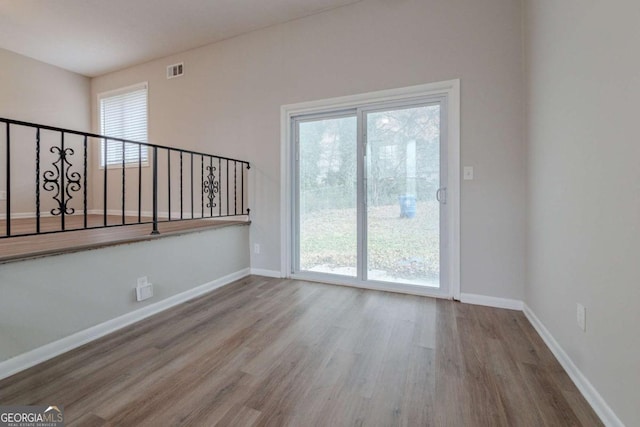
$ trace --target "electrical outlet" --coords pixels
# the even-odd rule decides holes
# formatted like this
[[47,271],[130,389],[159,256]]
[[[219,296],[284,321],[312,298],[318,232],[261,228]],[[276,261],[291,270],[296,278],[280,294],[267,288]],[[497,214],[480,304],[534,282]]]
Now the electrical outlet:
[[582,304],[578,303],[577,306],[577,323],[580,328],[584,331],[586,331],[586,309]]
[[256,243],[255,245],[254,243],[254,253],[256,254],[260,254],[260,249],[261,251],[260,244]]
[[7,192],[5,191],[0,191],[0,200],[6,200],[7,198]]
[[142,301],[153,297],[153,284],[148,282],[148,278],[145,276],[137,279],[136,294],[136,301]]

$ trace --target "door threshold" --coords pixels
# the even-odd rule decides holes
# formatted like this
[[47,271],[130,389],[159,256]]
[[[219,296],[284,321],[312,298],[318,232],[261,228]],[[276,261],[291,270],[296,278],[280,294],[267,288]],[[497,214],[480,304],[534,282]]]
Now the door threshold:
[[324,275],[309,273],[299,273],[288,276],[292,279],[329,284],[335,285],[353,287],[365,289],[389,292],[412,295],[423,296],[450,300],[454,298],[450,295],[434,292],[434,287],[422,285],[414,285],[410,284],[366,281],[359,280],[353,277],[345,276],[328,277]]

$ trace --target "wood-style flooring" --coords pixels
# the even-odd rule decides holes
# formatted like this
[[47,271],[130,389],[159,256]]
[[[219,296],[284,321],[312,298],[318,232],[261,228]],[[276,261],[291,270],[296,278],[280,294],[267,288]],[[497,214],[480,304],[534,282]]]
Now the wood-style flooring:
[[450,301],[296,281],[252,276],[155,316],[0,382],[0,405],[19,404],[63,405],[67,426],[528,426],[600,426],[600,421],[521,312],[462,304]]
[[[59,233],[24,236],[19,234],[36,233],[36,218],[12,219],[11,226],[13,237],[3,238],[6,234],[6,220],[0,220],[0,263],[90,249],[119,244],[152,239],[210,228],[241,224],[249,224],[245,217],[201,219],[182,221],[160,222],[159,227],[160,235],[151,236],[152,224],[135,224],[138,217],[125,217],[125,223],[130,225],[120,227],[122,220],[122,216],[107,216],[107,224],[115,226],[107,228],[82,229],[84,225],[84,219],[82,215],[66,217],[66,229],[71,231]],[[41,219],[41,232],[57,231],[61,229],[60,218],[46,217]],[[104,223],[104,217],[100,215],[88,215],[88,227],[101,227]],[[151,221],[151,218],[142,217],[143,222]]]

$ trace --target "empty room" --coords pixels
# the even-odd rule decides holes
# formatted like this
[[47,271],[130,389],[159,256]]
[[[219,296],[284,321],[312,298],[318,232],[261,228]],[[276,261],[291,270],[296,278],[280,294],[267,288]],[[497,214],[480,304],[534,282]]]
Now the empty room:
[[0,0],[0,426],[640,426],[640,172],[636,125],[640,95],[640,5],[637,1],[467,0]]

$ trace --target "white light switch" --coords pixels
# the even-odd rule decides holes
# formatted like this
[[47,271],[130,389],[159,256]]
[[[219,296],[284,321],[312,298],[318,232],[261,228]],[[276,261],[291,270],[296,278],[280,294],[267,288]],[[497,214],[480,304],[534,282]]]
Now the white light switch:
[[474,178],[474,168],[470,166],[465,166],[463,169],[463,179],[466,180],[473,180]]

